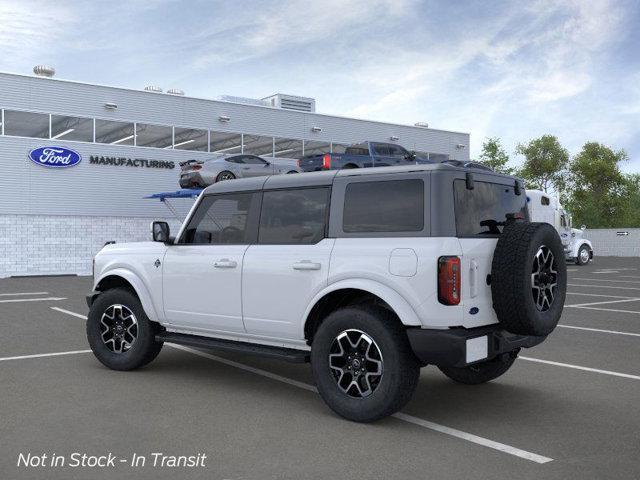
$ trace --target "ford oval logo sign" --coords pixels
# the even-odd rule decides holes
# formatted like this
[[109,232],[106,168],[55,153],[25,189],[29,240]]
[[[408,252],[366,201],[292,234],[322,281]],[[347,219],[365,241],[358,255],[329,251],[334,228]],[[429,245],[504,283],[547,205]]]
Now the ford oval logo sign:
[[82,158],[80,154],[70,149],[62,147],[53,147],[49,146],[34,149],[29,152],[29,159],[36,164],[47,167],[60,168],[72,167],[81,162]]

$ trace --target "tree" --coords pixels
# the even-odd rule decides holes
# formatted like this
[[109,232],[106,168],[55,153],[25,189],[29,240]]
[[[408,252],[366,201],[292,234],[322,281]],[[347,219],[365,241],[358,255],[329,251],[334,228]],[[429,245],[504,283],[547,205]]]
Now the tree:
[[581,151],[573,159],[569,168],[571,180],[569,206],[574,216],[575,225],[585,224],[595,228],[622,226],[625,221],[625,215],[632,214],[633,206],[629,201],[635,191],[637,196],[638,186],[638,180],[632,177],[626,178],[621,172],[618,163],[627,160],[627,155],[624,150],[614,151],[610,148],[597,142],[588,142],[583,146]]
[[533,188],[542,190],[547,192],[552,188],[560,195],[564,189],[566,184],[567,168],[569,161],[569,154],[567,150],[563,148],[556,137],[552,135],[544,135],[539,138],[531,140],[526,144],[519,144],[516,149],[516,153],[524,156],[525,160],[521,169],[517,173],[527,182],[527,188]]
[[621,222],[618,226],[623,227],[636,228],[640,228],[640,174],[633,174],[629,175],[626,175],[624,181],[624,204]]
[[511,175],[515,172],[512,167],[508,167],[507,164],[510,160],[508,155],[504,149],[498,137],[488,137],[483,144],[482,149],[482,153],[480,154],[479,161],[486,166],[492,168],[495,172]]

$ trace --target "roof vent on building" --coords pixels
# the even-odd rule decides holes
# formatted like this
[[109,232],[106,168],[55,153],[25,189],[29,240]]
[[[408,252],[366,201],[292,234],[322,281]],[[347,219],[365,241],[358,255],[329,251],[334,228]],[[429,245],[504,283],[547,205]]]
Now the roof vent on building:
[[43,65],[38,65],[33,68],[33,73],[37,76],[50,78],[54,76],[55,74],[55,68],[51,66]]
[[427,122],[416,122],[414,125],[417,127],[425,128],[429,128],[429,126]]
[[149,92],[160,93],[163,91],[161,87],[152,85],[149,85],[144,87],[144,90]]
[[302,97],[278,93],[264,99],[262,100],[269,102],[269,105],[279,108],[305,112],[315,112],[315,99],[307,97]]
[[169,89],[168,91],[167,89],[167,94],[180,96],[184,96],[185,94],[186,93],[182,90],[178,89]]

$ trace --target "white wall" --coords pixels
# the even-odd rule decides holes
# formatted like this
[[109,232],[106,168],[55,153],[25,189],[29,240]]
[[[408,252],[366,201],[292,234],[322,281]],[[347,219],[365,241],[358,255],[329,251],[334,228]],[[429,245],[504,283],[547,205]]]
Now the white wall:
[[[118,242],[150,240],[150,226],[151,218],[129,217],[55,216],[47,215],[0,215],[0,278],[18,275],[46,275],[69,274],[90,275],[92,271],[92,258],[101,249],[105,242],[114,240]],[[181,222],[173,218],[163,218],[170,223],[172,233],[177,233]]]
[[[595,256],[640,257],[640,228],[621,228],[617,229],[586,229],[584,237],[592,242]],[[628,232],[628,235],[618,235],[623,232]]]

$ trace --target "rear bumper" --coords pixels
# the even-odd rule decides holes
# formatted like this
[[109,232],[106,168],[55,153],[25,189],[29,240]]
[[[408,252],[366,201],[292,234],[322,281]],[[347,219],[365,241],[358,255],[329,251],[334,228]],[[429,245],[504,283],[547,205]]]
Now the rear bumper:
[[196,186],[198,187],[202,187],[206,186],[204,180],[199,172],[190,172],[188,173],[181,174],[179,182],[181,188],[188,188]]
[[462,367],[475,363],[490,360],[500,355],[516,351],[522,348],[530,348],[543,342],[547,336],[537,336],[515,335],[502,330],[498,324],[489,326],[469,329],[461,328],[455,328],[444,330],[413,328],[407,329],[407,333],[411,347],[415,355],[422,363],[441,366]]

